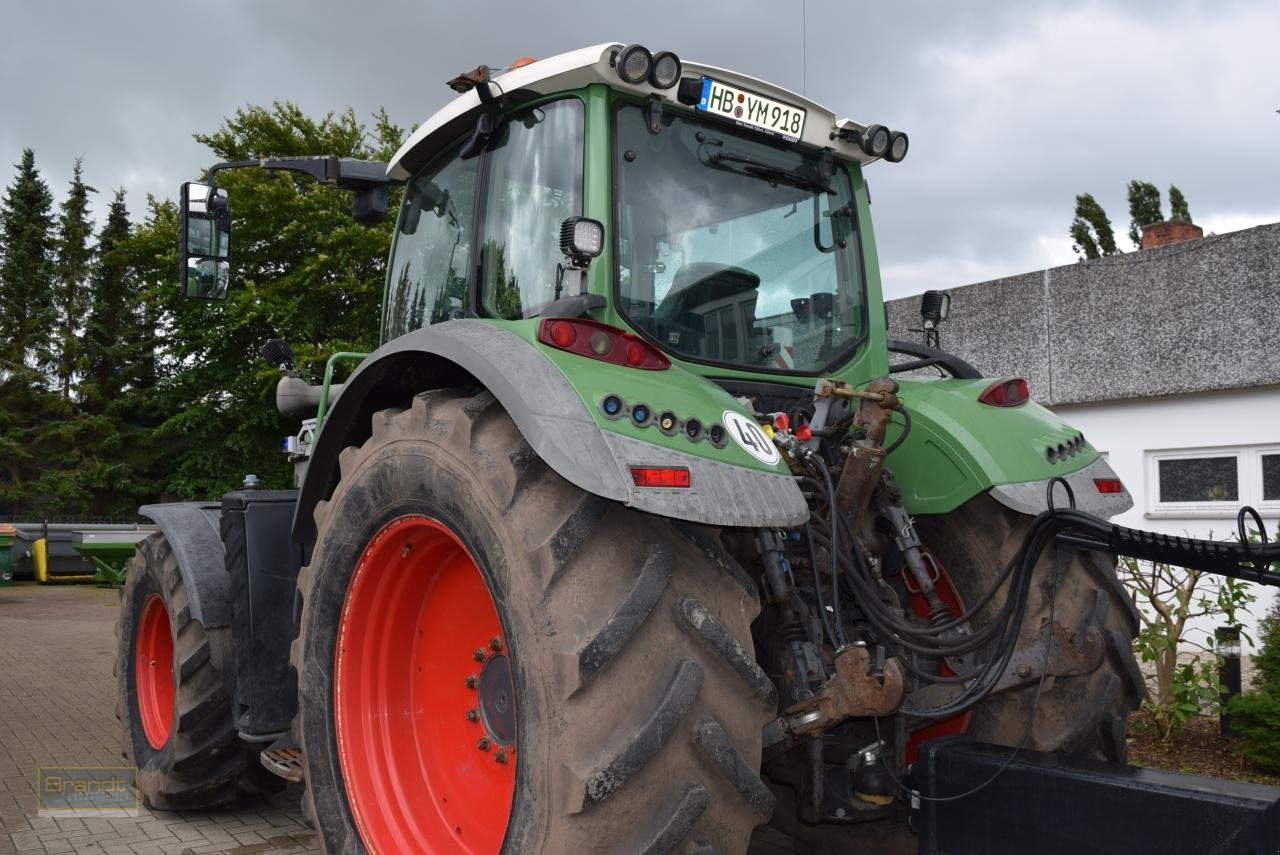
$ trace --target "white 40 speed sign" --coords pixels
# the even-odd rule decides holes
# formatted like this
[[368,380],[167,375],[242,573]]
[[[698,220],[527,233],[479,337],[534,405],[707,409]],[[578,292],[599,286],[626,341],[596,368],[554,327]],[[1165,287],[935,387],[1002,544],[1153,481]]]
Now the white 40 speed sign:
[[778,449],[757,423],[732,410],[725,410],[722,415],[722,420],[728,433],[741,448],[757,460],[770,465],[777,463],[780,458]]

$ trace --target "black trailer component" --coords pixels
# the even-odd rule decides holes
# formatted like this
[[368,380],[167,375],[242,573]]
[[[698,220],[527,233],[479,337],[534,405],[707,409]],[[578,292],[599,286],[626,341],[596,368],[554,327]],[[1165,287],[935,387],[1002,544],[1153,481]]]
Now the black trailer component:
[[[1227,576],[1268,586],[1280,586],[1280,572],[1271,569],[1271,565],[1280,562],[1280,543],[1270,543],[1265,540],[1265,527],[1262,527],[1263,542],[1252,545],[1243,535],[1238,542],[1201,540],[1127,528],[1072,509],[1048,512],[1056,514],[1059,527],[1058,541],[1079,548],[1101,551]],[[1257,516],[1256,510],[1246,507],[1241,510],[1241,535],[1244,531],[1243,517],[1247,513]],[[1054,478],[1050,485],[1051,490],[1055,482],[1066,483],[1060,478]]]
[[289,728],[297,705],[296,677],[288,662],[289,646],[296,633],[294,602],[297,576],[305,557],[301,548],[289,538],[298,491],[276,491],[243,490],[223,495],[220,522],[232,611],[232,621],[237,670],[235,706],[236,725],[242,738],[252,741],[269,741]]
[[1280,852],[1280,789],[1263,786],[1023,750],[1010,761],[1010,749],[952,737],[924,743],[912,780],[920,797],[915,819],[922,855],[1033,853],[1040,855],[1149,852],[1227,855]]

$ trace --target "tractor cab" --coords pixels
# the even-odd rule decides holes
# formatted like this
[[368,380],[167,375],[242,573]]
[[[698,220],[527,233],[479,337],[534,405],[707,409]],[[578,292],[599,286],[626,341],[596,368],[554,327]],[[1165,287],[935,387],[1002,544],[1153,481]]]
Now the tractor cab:
[[[630,332],[699,372],[728,368],[810,376],[848,361],[870,330],[868,305],[879,297],[869,233],[862,166],[875,159],[902,160],[909,145],[905,134],[842,119],[802,96],[728,70],[683,62],[671,52],[652,53],[640,45],[606,44],[495,71],[483,66],[450,82],[463,93],[414,132],[389,165],[388,175],[407,184],[394,245],[383,316],[383,341],[460,316],[516,321],[546,316],[548,307],[567,297],[594,295],[574,308]],[[588,244],[583,248],[559,239],[571,221]]]

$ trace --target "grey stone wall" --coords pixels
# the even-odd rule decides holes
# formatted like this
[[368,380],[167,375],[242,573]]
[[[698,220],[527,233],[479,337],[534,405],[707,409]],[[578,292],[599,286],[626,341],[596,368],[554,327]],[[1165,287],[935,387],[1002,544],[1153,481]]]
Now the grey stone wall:
[[[1280,225],[1276,224],[951,289],[951,315],[941,328],[942,348],[962,357],[990,376],[1017,375],[1026,377],[1037,400],[1050,405],[1135,398],[1280,384]],[[918,296],[888,303],[890,337],[920,341],[919,334],[906,331],[919,325]]]

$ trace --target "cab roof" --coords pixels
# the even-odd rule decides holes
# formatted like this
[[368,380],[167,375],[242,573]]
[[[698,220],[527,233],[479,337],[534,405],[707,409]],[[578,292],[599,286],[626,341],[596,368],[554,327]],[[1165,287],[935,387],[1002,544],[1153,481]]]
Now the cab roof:
[[[688,109],[676,100],[677,85],[665,90],[658,89],[647,83],[629,84],[620,79],[612,64],[612,57],[625,46],[617,41],[567,52],[514,68],[492,78],[493,87],[504,94],[520,93],[519,100],[580,88],[592,83],[603,83],[618,91],[647,97],[657,95],[665,102]],[[807,114],[800,142],[818,148],[829,148],[838,156],[864,164],[876,159],[866,154],[857,144],[835,136],[838,130],[865,130],[866,126],[847,118],[837,119],[833,112],[799,94],[767,82],[733,71],[682,60],[682,77],[706,77],[805,109]],[[386,174],[393,180],[404,181],[443,147],[456,140],[469,126],[481,105],[479,93],[473,88],[453,99],[414,131],[392,158]]]

